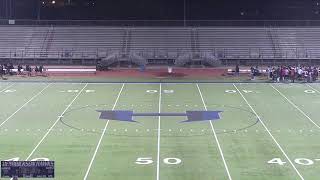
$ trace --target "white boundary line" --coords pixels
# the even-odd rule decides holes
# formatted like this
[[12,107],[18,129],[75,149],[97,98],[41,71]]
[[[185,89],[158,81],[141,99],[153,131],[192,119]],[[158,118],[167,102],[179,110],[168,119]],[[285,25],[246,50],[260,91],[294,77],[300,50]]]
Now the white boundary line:
[[25,103],[18,109],[5,120],[0,124],[0,128],[1,127],[10,119],[23,108],[34,99],[41,94],[42,94],[43,91],[48,88],[51,84],[48,84],[48,85],[41,90],[41,91],[36,94]]
[[11,81],[12,83],[21,84],[31,83],[35,84],[42,83],[61,84],[81,84],[79,85],[86,84],[98,85],[115,84],[124,84],[122,83],[129,84],[161,84],[159,83],[166,84],[230,84],[228,85],[233,84],[271,84],[267,82],[266,83],[262,82],[261,83],[257,82],[237,82],[196,82],[198,81],[192,82],[153,82],[53,82],[49,81],[27,82],[29,81],[24,82],[20,81],[16,82],[17,81]]
[[289,162],[295,171],[298,175],[301,180],[304,180],[303,176],[300,173],[288,156],[285,152],[281,146],[274,137],[263,121],[257,113],[250,104],[241,92],[234,83],[233,85],[239,93],[243,99],[250,108],[252,111],[256,116],[259,120],[260,122],[268,133],[273,140],[276,144],[280,150]]
[[65,109],[60,115],[54,123],[48,130],[42,138],[31,152],[27,158],[26,157],[26,161],[29,160],[34,153],[41,144],[49,134],[57,123],[59,122],[60,118],[69,108],[73,103],[79,96],[82,92],[87,86],[89,84],[86,84],[79,92],[69,104]]
[[[229,169],[225,160],[223,152],[221,147],[216,133],[214,127],[211,120],[210,122],[209,120],[211,127],[212,131],[214,135],[215,140],[217,143],[220,154],[224,165],[228,176],[229,180],[232,180],[232,178],[230,174]],[[198,84],[196,84],[197,88],[199,93],[204,107],[207,112],[207,107],[205,102],[200,88]]]
[[14,85],[14,83],[12,83],[12,84],[1,90],[0,93],[4,92],[5,91]]
[[309,86],[310,88],[318,93],[320,93],[320,91],[316,89],[309,84],[307,84],[308,88]]
[[[90,162],[87,170],[83,179],[84,180],[86,180],[87,179],[89,174],[94,161],[98,151],[103,138],[105,134],[109,124],[109,120],[108,119],[103,130],[103,133],[102,133],[95,149],[94,153]],[[120,97],[125,85],[125,83],[123,83],[121,88],[116,99],[114,104],[112,110],[114,110]]]
[[276,88],[272,85],[270,84],[271,87],[278,92],[281,96],[287,100],[287,102],[288,102],[302,114],[311,122],[318,128],[320,129],[320,126],[316,123],[302,110],[295,104],[290,100],[282,93]]
[[[161,126],[161,116],[158,116],[158,125],[157,142],[157,167],[156,172],[157,174],[156,179],[159,180],[160,178],[160,144],[161,130],[160,132]],[[162,85],[160,82],[159,93],[159,100],[158,105],[159,107],[158,112],[161,113],[161,109],[162,95]]]

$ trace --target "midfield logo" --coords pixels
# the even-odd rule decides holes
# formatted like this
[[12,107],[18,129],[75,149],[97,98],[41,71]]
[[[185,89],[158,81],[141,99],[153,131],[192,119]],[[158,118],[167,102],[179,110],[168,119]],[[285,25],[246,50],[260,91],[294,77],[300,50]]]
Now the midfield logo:
[[156,116],[154,117],[163,116],[179,117],[186,116],[188,120],[180,121],[184,123],[193,122],[205,121],[218,120],[220,119],[220,114],[218,114],[224,111],[186,111],[186,113],[134,113],[133,111],[125,110],[127,111],[117,110],[114,111],[110,110],[97,110],[97,112],[100,112],[100,119],[109,120],[121,121],[128,122],[138,122],[133,119],[135,117],[143,117]]

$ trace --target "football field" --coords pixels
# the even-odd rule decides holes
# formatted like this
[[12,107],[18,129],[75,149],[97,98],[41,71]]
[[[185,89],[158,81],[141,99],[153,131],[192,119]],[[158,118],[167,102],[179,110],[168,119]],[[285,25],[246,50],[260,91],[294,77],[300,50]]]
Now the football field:
[[[320,180],[320,84],[309,84],[221,83],[55,83],[1,82],[0,90],[0,160],[14,161],[21,160],[55,160],[55,179],[60,180],[232,180],[291,180],[295,179]],[[113,118],[102,118],[103,112],[113,112]],[[133,120],[129,120],[126,116],[132,112]],[[208,114],[217,116],[209,120]]]

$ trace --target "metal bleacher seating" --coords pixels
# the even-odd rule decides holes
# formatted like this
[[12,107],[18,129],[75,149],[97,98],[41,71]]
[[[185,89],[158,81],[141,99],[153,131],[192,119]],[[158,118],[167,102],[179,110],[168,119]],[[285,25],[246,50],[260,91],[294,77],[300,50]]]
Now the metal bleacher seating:
[[32,27],[17,28],[17,27],[4,26],[0,28],[0,57],[6,57],[10,56],[10,52],[12,52],[13,56],[23,52],[27,46],[29,44],[27,44],[30,38],[32,37],[33,29]]
[[313,59],[320,58],[320,27],[116,27],[94,26],[6,26],[0,26],[0,58],[35,58],[66,59],[70,58],[77,59],[92,59],[121,56],[122,57],[138,57],[161,59],[174,59],[202,57],[201,53],[212,53],[216,58],[223,59]]
[[152,57],[172,58],[176,58],[179,53],[190,52],[191,50],[190,29],[184,28],[165,28],[136,28],[131,30],[130,50],[134,52],[138,52],[139,54],[143,53],[143,56]]
[[245,28],[237,27],[239,28],[221,27],[215,28],[203,28],[199,29],[200,41],[200,49],[207,50],[215,50],[215,55],[219,58],[229,58],[233,59],[236,58],[241,59],[254,58],[258,58],[262,56],[267,57],[273,57],[272,45],[266,32],[266,28]]
[[92,27],[54,27],[54,37],[51,43],[50,51],[55,51],[60,52],[60,55],[65,57],[72,56],[75,58],[95,58],[98,52],[102,54],[102,56],[106,56],[105,53],[112,51],[117,51],[121,49],[122,42],[124,34],[123,28],[114,28]]

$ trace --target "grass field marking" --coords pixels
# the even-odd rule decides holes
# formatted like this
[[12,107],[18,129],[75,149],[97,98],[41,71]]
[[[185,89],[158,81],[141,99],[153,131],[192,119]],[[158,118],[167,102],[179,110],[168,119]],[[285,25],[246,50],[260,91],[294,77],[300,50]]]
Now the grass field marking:
[[[58,117],[56,121],[53,124],[48,130],[42,138],[34,148],[26,159],[26,161],[30,159],[30,158],[34,153],[37,149],[42,143],[52,130],[59,121],[60,119],[60,117]],[[64,110],[60,115],[61,116],[67,111],[74,102],[79,96],[85,88],[86,88],[88,84],[86,84],[81,90],[74,98]]]
[[316,89],[309,84],[306,85],[309,87],[314,91],[318,93],[320,93],[320,91]]
[[[96,147],[93,155],[87,169],[84,177],[83,180],[86,180],[89,174],[94,161],[100,146],[103,138],[105,134],[109,124],[109,120],[107,120],[107,121],[104,128],[99,140]],[[121,88],[118,94],[114,104],[112,108],[112,110],[114,110],[116,106],[121,95],[125,85],[125,83],[123,83]]]
[[0,91],[0,93],[1,93],[12,87],[14,84],[13,82],[12,84],[6,87]]
[[41,90],[41,91],[36,94],[25,103],[18,109],[6,119],[0,124],[0,128],[9,120],[17,113],[22,109],[29,103],[34,99],[40,95],[41,93],[42,95],[42,92],[48,88],[51,84],[49,84],[45,87]]
[[[229,169],[225,160],[223,152],[221,147],[216,133],[214,127],[212,123],[212,121],[208,121],[210,122],[211,129],[214,135],[215,140],[218,146],[219,151],[224,165],[228,176],[229,180],[232,180],[231,173],[230,175]],[[203,97],[202,92],[198,84],[196,84],[197,88],[199,93],[204,107],[207,112],[207,106],[205,102]]]
[[290,164],[294,169],[296,173],[297,173],[301,180],[304,180],[303,176],[301,174],[290,159],[286,153],[278,142],[271,133],[269,129],[267,127],[264,122],[257,113],[244,96],[235,84],[232,85],[237,89],[237,90],[243,99],[249,107],[259,120],[262,125],[265,129],[268,134],[269,134],[272,139],[276,144],[280,150],[286,158]]
[[[160,128],[161,130],[161,116],[158,116],[158,123],[157,140],[157,162],[156,175],[156,179],[159,180],[160,178],[160,144],[161,132]],[[158,109],[159,107],[158,112],[159,113],[161,113],[162,94],[162,85],[160,82],[159,89],[159,94]]]
[[278,92],[281,96],[287,100],[287,102],[288,102],[302,114],[311,122],[318,128],[320,129],[320,126],[316,123],[302,110],[295,104],[290,100],[282,93],[276,88],[272,85],[270,84],[271,87]]

